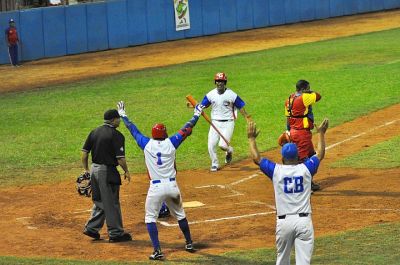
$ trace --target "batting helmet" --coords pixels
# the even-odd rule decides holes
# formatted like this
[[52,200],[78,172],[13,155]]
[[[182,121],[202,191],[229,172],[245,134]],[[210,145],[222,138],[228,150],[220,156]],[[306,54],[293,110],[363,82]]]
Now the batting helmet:
[[291,160],[291,159],[295,159],[298,158],[298,150],[296,144],[292,143],[287,143],[285,144],[284,144],[281,150],[281,155],[282,153],[283,158]]
[[227,81],[227,77],[225,73],[221,72],[220,73],[216,73],[214,79],[215,82],[220,81],[224,81],[226,85]]
[[164,139],[168,137],[167,132],[166,126],[164,124],[160,123],[156,124],[155,124],[152,129],[152,138],[155,139]]

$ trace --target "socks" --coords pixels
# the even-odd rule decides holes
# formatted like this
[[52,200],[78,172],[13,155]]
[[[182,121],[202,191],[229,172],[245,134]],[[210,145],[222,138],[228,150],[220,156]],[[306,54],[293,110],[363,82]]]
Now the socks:
[[181,230],[184,235],[187,244],[188,243],[192,243],[192,241],[189,227],[188,222],[186,218],[183,219],[178,221],[179,225],[179,226]]
[[156,224],[157,223],[148,223],[146,224],[149,235],[153,245],[154,250],[156,250],[160,249],[160,245],[158,237],[158,230]]

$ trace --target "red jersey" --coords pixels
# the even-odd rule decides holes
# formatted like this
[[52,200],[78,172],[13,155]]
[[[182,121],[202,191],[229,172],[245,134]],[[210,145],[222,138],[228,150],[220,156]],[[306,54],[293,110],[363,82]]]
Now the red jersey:
[[312,106],[310,106],[322,98],[318,93],[312,92],[310,93],[297,93],[290,95],[289,99],[285,103],[285,115],[288,120],[288,129],[302,130],[307,129],[313,129],[314,125],[314,119],[312,111]]
[[10,27],[8,28],[7,28],[5,32],[8,43],[12,44],[13,45],[17,44],[19,40],[18,38],[17,29],[14,27]]

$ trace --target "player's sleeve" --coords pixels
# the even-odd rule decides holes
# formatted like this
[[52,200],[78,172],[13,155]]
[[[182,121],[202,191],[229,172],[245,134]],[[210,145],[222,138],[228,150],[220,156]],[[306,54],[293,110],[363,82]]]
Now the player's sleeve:
[[93,130],[88,136],[82,148],[82,151],[89,153],[91,151],[93,143],[92,140],[92,136]]
[[285,103],[285,107],[284,112],[286,117],[290,117],[290,114],[288,110],[289,100],[286,100]]
[[259,165],[261,171],[266,175],[272,180],[274,171],[275,169],[276,164],[273,162],[265,158],[262,158]]
[[206,108],[210,106],[211,104],[211,103],[208,97],[208,93],[203,99],[201,103],[201,105],[205,106]]
[[245,102],[238,96],[236,96],[236,98],[234,102],[234,106],[238,109],[240,109],[244,107],[245,106]]
[[303,93],[302,96],[304,106],[309,106],[313,104],[317,101],[317,96],[315,92],[311,92],[313,93]]
[[125,156],[125,138],[121,132],[115,130],[116,133],[115,133],[113,141],[113,149],[116,155],[117,160],[118,159],[126,157]]
[[131,134],[134,138],[138,145],[143,151],[145,147],[150,140],[151,139],[143,135],[131,121],[125,116],[126,117],[122,117],[122,119],[125,125],[129,130]]
[[193,116],[189,121],[185,123],[185,124],[176,134],[169,138],[174,146],[176,150],[180,145],[187,137],[191,135],[192,131],[192,129],[196,124],[199,118],[199,116]]
[[305,161],[304,164],[307,168],[312,176],[313,176],[317,173],[319,165],[320,165],[320,161],[316,155],[313,156]]

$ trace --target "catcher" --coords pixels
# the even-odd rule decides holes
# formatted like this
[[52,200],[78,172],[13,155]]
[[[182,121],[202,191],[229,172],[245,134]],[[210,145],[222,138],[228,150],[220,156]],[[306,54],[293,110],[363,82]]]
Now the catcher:
[[[309,82],[305,80],[299,80],[296,84],[296,92],[290,95],[285,104],[285,115],[287,118],[287,131],[280,136],[278,140],[279,145],[283,146],[286,142],[292,142],[296,144],[298,151],[299,162],[302,163],[316,153],[312,141],[312,130],[314,127],[314,117],[312,109],[312,105],[320,100],[321,96],[319,93],[312,91]],[[313,192],[319,190],[320,186],[312,181],[311,188]]]

